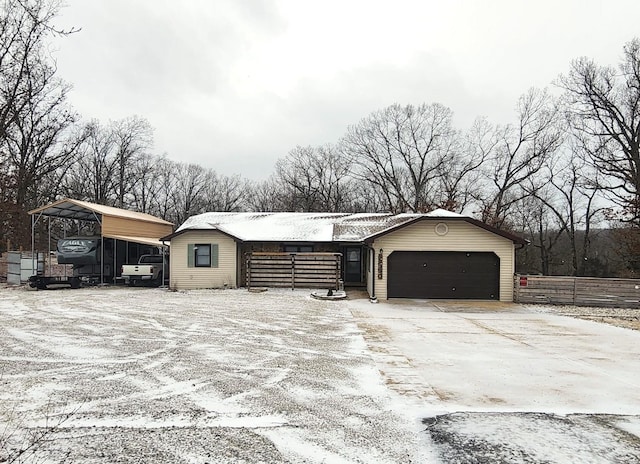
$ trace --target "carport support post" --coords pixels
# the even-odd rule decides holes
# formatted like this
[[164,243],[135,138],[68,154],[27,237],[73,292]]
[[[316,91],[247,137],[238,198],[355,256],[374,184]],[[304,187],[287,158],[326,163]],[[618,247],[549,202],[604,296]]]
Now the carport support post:
[[100,283],[103,284],[104,282],[104,256],[105,240],[103,234],[101,230],[101,256],[100,263],[101,261],[100,268],[100,278],[101,276]]
[[51,276],[52,275],[51,270],[52,266],[51,259],[51,218],[52,217],[48,216],[48,253],[47,257],[49,264],[49,276]]
[[161,250],[162,254],[162,281],[160,286],[161,288],[165,288],[165,251],[166,247],[163,241]]
[[34,262],[35,262],[34,256],[35,248],[35,218],[32,214],[31,217],[31,243],[32,265],[32,275],[36,275],[33,273],[35,266]]
[[116,269],[117,262],[117,238],[114,238],[113,247],[113,269],[112,267],[113,272],[112,283],[115,284],[116,282],[117,267]]
[[104,259],[104,255],[105,241],[104,232],[102,226],[102,222],[98,215],[93,210],[93,215],[100,227],[100,233],[101,239],[100,241],[101,245],[100,274],[100,283],[103,284],[104,282],[104,265],[105,267]]

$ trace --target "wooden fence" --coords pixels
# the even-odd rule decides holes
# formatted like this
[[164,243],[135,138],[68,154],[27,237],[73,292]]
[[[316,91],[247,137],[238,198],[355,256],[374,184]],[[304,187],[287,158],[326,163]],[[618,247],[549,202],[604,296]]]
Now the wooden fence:
[[246,277],[247,287],[279,287],[304,288],[326,288],[338,289],[341,276],[341,253],[273,253],[255,252],[247,254]]
[[529,275],[515,275],[514,300],[521,303],[540,303],[566,305],[607,307],[640,308],[640,280],[636,279],[603,278],[581,277],[551,276]]

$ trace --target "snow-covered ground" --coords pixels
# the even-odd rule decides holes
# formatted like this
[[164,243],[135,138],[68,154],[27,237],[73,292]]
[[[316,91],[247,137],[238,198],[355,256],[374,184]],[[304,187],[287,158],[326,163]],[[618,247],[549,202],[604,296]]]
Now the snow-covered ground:
[[273,291],[257,294],[245,290],[170,292],[159,289],[96,288],[58,291],[0,290],[0,405],[23,425],[44,427],[70,415],[40,449],[40,455],[55,460],[70,454],[66,462],[147,462],[160,463],[249,462],[414,462],[424,454],[416,418],[396,413],[393,400],[378,373],[361,334],[346,305],[310,299],[309,292]]
[[270,290],[261,294],[238,290],[171,292],[160,289],[101,288],[49,291],[0,288],[0,422],[0,441],[11,432],[10,446],[29,439],[26,434],[56,426],[36,450],[40,462],[152,462],[156,463],[281,462],[304,463],[515,462],[640,462],[640,332],[554,314],[550,311],[498,303],[437,303],[407,300],[373,304],[354,291],[346,301],[321,301],[310,298],[308,291]]

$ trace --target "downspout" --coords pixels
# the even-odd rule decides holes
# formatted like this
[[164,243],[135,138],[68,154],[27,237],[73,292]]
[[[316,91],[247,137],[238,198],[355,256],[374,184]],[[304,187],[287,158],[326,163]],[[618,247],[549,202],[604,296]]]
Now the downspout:
[[371,278],[371,288],[370,303],[377,303],[378,301],[375,292],[375,284],[376,280],[375,269],[375,251],[374,247],[366,245],[370,251],[369,255],[371,259],[369,266],[369,271]]
[[166,248],[165,241],[163,240],[161,241],[162,245],[162,282],[160,286],[160,288],[166,288],[165,285],[165,280],[166,272],[165,268],[166,264]]

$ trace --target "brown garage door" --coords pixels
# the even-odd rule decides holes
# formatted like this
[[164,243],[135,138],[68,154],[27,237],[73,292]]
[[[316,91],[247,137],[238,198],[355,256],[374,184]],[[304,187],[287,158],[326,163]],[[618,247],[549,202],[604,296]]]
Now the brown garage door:
[[500,260],[493,252],[441,252],[419,251],[393,251],[388,258],[388,298],[428,298],[451,299],[499,299],[499,276]]

